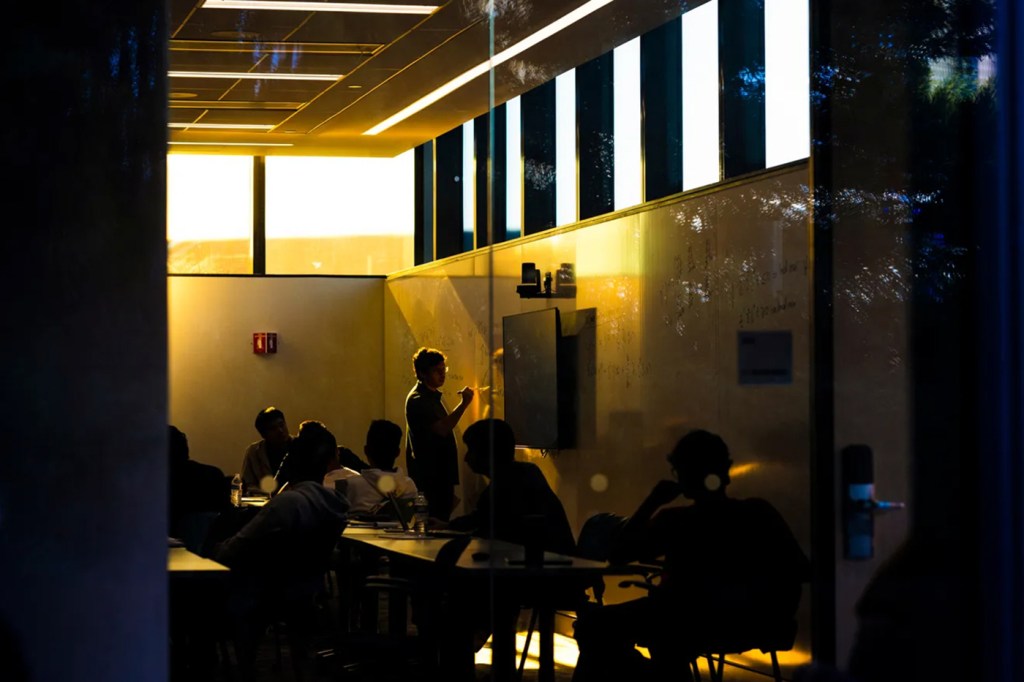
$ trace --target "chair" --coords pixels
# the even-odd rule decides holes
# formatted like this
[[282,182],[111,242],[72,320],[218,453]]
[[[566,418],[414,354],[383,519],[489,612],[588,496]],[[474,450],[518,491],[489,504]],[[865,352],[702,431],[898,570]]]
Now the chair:
[[[770,655],[772,664],[772,671],[775,682],[783,682],[781,671],[777,656],[778,652],[791,650],[795,643],[798,626],[796,619],[792,619],[759,627],[759,632],[733,639],[727,638],[713,639],[703,643],[701,648],[708,653],[702,654],[707,660],[711,682],[723,682],[724,676],[725,656],[729,654],[741,654],[748,651],[757,650]],[[696,681],[700,682],[700,675],[696,657],[690,663]]]
[[[695,682],[701,682],[699,659],[703,657],[707,662],[711,682],[723,682],[726,655],[737,655],[756,650],[769,655],[772,663],[772,676],[775,682],[784,682],[778,658],[778,652],[791,650],[795,644],[799,622],[794,618],[784,618],[745,625],[736,632],[707,634],[699,641],[694,643],[694,650],[702,653],[691,656],[687,662]],[[649,590],[656,590],[660,574],[656,566],[647,566],[650,570],[643,580],[626,580],[619,583],[620,587],[637,587]],[[733,666],[756,672],[760,672],[734,662],[729,663]]]

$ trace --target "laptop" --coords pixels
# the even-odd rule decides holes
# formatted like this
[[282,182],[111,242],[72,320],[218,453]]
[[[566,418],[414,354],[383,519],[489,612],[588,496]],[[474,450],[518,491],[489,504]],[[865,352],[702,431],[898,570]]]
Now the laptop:
[[393,533],[401,537],[419,538],[424,537],[453,538],[468,536],[468,533],[459,531],[438,529],[427,529],[424,534],[417,534],[411,525],[414,513],[413,504],[415,499],[409,498],[399,498],[393,493],[387,493],[386,498],[386,503],[400,524],[401,528],[391,529],[385,529],[385,533]]

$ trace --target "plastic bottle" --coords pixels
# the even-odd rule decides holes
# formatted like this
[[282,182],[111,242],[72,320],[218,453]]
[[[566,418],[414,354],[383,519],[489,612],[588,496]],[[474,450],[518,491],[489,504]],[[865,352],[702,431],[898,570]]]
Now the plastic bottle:
[[242,507],[242,502],[243,482],[240,474],[236,473],[233,478],[231,484],[231,502],[234,507]]
[[415,499],[413,507],[413,529],[416,534],[425,534],[427,523],[429,516],[429,505],[426,497],[422,492],[418,492]]

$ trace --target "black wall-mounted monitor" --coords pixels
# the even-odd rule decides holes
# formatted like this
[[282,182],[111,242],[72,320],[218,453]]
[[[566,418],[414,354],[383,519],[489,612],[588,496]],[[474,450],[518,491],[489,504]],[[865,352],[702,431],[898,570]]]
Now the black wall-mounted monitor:
[[568,415],[564,405],[566,387],[565,370],[560,364],[566,364],[561,343],[559,310],[552,308],[539,311],[503,317],[504,416],[515,432],[518,446],[552,450],[571,446],[571,425],[566,422]]

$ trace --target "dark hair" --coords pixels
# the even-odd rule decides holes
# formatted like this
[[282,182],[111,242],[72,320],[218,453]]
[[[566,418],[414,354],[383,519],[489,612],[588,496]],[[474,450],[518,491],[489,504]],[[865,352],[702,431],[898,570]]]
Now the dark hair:
[[273,406],[269,406],[259,412],[255,418],[254,425],[258,432],[263,435],[265,427],[275,420],[280,419],[284,420],[285,416],[281,410]]
[[184,462],[189,459],[189,447],[186,435],[173,425],[169,425],[169,458],[172,465]]
[[669,462],[680,472],[695,472],[703,475],[713,473],[719,475],[725,484],[729,482],[728,473],[732,463],[727,445],[721,437],[705,430],[698,429],[689,432],[680,439],[673,450],[668,456]]
[[493,430],[493,453],[495,462],[510,462],[514,460],[516,439],[511,426],[502,419],[482,419],[470,425],[463,434],[463,440],[469,447],[475,450],[486,450],[490,447],[492,430]]
[[288,480],[294,483],[309,480],[320,482],[326,473],[330,462],[337,456],[337,444],[335,436],[329,431],[323,423],[315,420],[306,420],[300,424],[297,436],[292,442],[289,452],[287,466]]
[[370,423],[366,436],[365,452],[372,466],[383,469],[391,469],[401,447],[403,431],[399,424],[383,419],[377,419]]
[[446,361],[445,355],[439,350],[425,347],[421,347],[413,354],[413,365],[417,376],[427,371],[438,364]]

